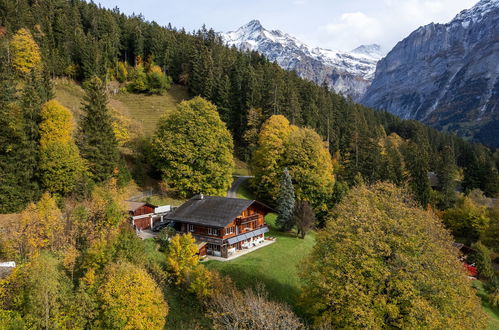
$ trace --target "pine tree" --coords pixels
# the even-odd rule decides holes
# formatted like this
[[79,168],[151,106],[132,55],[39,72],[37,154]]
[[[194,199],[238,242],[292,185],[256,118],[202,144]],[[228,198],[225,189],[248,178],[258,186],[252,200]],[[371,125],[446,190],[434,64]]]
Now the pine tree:
[[281,177],[279,194],[277,202],[277,206],[278,216],[276,222],[277,226],[283,231],[290,231],[294,224],[293,219],[293,212],[295,204],[295,194],[293,185],[291,177],[287,168],[285,168]]
[[440,189],[443,198],[440,207],[445,209],[450,207],[454,204],[456,197],[455,195],[456,179],[458,169],[457,167],[453,149],[449,146],[445,146],[442,151],[438,161],[436,174],[437,174]]
[[95,77],[85,83],[86,94],[84,98],[85,103],[83,108],[84,114],[79,123],[79,133],[80,137],[78,143],[81,155],[88,161],[89,169],[95,182],[101,182],[109,179],[118,168],[120,155],[119,156],[118,144],[113,130],[112,121],[107,105],[108,101],[104,84],[99,78]]

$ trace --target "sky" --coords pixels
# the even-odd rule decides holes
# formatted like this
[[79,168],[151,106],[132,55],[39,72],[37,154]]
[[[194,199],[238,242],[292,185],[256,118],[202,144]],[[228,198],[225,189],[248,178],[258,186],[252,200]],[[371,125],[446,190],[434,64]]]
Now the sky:
[[462,10],[473,6],[478,0],[93,0],[108,8],[118,7],[126,14],[143,14],[146,20],[155,21],[161,25],[171,24],[175,27],[191,31],[199,28],[204,24],[209,28],[222,32],[232,31],[254,19],[258,19],[266,29],[278,29],[295,37],[311,46],[347,51],[363,44],[378,43],[387,52],[398,42],[420,26],[432,23],[446,23]]

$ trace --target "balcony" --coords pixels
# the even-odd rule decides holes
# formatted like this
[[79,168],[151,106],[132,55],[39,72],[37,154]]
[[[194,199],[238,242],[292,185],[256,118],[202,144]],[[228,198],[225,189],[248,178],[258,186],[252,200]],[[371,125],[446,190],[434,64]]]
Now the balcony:
[[239,218],[239,222],[240,224],[244,224],[249,222],[258,220],[259,215],[257,214],[255,214],[247,217],[243,217]]

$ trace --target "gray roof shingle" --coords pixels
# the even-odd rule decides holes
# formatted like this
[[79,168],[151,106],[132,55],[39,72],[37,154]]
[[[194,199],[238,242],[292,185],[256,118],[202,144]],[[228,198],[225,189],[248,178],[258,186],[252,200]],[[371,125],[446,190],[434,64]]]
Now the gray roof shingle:
[[222,228],[226,226],[236,218],[241,215],[242,212],[254,203],[257,203],[270,211],[273,211],[263,204],[253,200],[211,196],[204,196],[196,195],[179,207],[173,212],[167,216],[166,220],[182,222]]

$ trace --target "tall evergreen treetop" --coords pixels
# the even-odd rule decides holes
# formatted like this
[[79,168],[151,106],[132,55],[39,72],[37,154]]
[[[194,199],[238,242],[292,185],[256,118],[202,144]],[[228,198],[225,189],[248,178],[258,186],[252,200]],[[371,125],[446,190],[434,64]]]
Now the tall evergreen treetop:
[[293,185],[291,177],[287,168],[285,168],[281,177],[280,186],[280,190],[279,195],[277,201],[277,206],[278,216],[276,221],[279,228],[283,231],[290,231],[294,224],[293,221],[293,213],[295,205],[295,194]]
[[112,119],[107,106],[108,100],[105,88],[105,83],[101,81],[97,76],[84,83],[84,87],[86,91],[83,108],[84,114],[79,123],[79,136],[78,145],[81,154],[88,162],[90,171],[95,182],[101,182],[110,178],[119,165],[119,156],[118,144],[112,126]]

